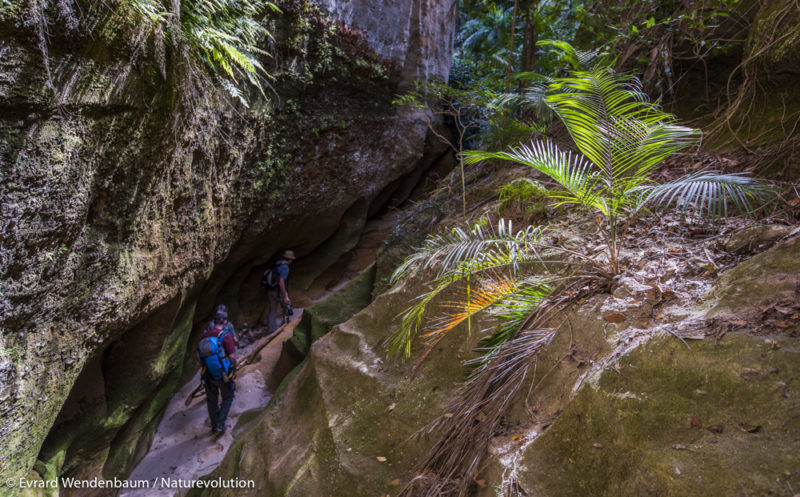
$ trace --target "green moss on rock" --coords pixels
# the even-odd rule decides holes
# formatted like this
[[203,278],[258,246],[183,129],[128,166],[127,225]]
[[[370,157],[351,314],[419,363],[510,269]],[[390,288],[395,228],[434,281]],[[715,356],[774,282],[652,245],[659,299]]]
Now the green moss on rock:
[[295,327],[293,335],[288,344],[302,357],[306,356],[312,343],[325,334],[334,326],[347,320],[370,303],[375,274],[375,264],[372,264],[335,293],[321,302],[309,308],[304,310],[300,323]]
[[704,297],[709,315],[728,314],[758,304],[768,297],[783,292],[792,292],[800,283],[800,275],[797,271],[797,265],[800,260],[800,237],[794,237],[755,256],[723,274],[711,290]]
[[625,358],[622,371],[605,371],[595,386],[585,386],[552,426],[528,448],[521,463],[528,469],[523,475],[524,485],[529,494],[545,497],[596,496],[632,497],[637,496],[779,495],[788,488],[800,486],[800,455],[796,450],[799,434],[798,401],[785,393],[785,388],[800,372],[800,340],[793,339],[778,350],[771,350],[761,339],[742,335],[730,335],[716,345],[711,340],[693,344],[689,351],[678,341],[670,338],[651,341]]

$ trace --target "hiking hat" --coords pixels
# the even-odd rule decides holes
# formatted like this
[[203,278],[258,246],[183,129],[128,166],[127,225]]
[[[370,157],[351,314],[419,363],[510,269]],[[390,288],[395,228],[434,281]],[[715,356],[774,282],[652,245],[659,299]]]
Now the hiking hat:
[[285,250],[281,256],[283,259],[294,260],[297,258],[292,250]]
[[227,313],[223,311],[218,310],[215,314],[214,319],[215,323],[221,323],[227,320]]

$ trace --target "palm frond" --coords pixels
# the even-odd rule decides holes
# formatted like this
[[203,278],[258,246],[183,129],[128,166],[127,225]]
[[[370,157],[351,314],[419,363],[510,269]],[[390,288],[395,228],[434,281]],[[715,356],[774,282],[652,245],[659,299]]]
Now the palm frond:
[[442,304],[442,308],[451,310],[435,320],[431,330],[419,336],[425,338],[449,332],[460,324],[470,319],[475,315],[504,300],[517,293],[519,289],[519,285],[514,277],[506,277],[495,274],[492,278],[483,280],[478,288],[472,288],[469,284],[465,290],[464,298],[458,301],[452,301]]
[[451,309],[456,312],[446,313],[434,321],[434,329],[420,336],[420,338],[432,338],[425,351],[417,361],[412,371],[413,376],[418,370],[438,344],[448,333],[461,324],[466,322],[468,326],[468,334],[471,334],[471,319],[476,315],[488,309],[512,295],[518,291],[518,284],[515,278],[496,273],[490,278],[482,281],[478,288],[473,288],[468,281],[463,291],[463,297],[458,301],[445,303],[442,307]]
[[534,262],[538,256],[534,251],[508,251],[494,250],[478,258],[462,262],[440,277],[434,280],[435,286],[432,290],[421,295],[416,303],[408,308],[399,315],[401,320],[400,327],[387,340],[387,344],[390,351],[402,351],[404,358],[409,358],[411,354],[411,346],[414,339],[419,333],[426,314],[431,303],[439,296],[457,284],[465,281],[468,285],[471,278],[489,274],[505,273],[515,275],[520,273],[520,264]]
[[488,257],[496,250],[501,250],[509,254],[518,256],[523,253],[535,250],[535,245],[539,240],[544,229],[540,227],[529,227],[514,234],[511,221],[507,221],[500,219],[496,231],[477,225],[470,229],[454,228],[450,233],[434,235],[428,238],[422,248],[410,256],[397,268],[390,281],[394,282],[406,275],[411,268],[421,265],[423,269],[438,267],[437,278],[443,275],[457,266],[461,269],[466,269],[465,262]]
[[674,116],[660,110],[650,102],[637,79],[623,74],[618,74],[609,68],[596,68],[591,71],[575,72],[572,77],[556,79],[546,99],[564,123],[580,151],[601,169],[609,182],[613,183],[632,169],[641,171],[642,176],[669,155],[689,145],[697,137],[696,130],[675,125]]
[[466,495],[468,489],[492,438],[501,421],[538,358],[555,336],[555,331],[548,329],[536,329],[520,333],[517,337],[501,346],[489,364],[482,368],[476,369],[462,386],[458,395],[444,407],[448,416],[440,417],[425,428],[425,432],[439,434],[439,440],[417,466],[418,476],[411,480],[399,495],[403,497],[432,497],[444,495]]
[[500,311],[495,316],[497,324],[484,331],[491,332],[486,337],[482,338],[480,343],[483,356],[476,360],[484,364],[491,356],[498,346],[512,339],[522,328],[525,323],[536,310],[541,303],[552,291],[552,287],[539,280],[532,280],[519,283],[516,293],[508,296],[504,301],[497,304],[496,308]]
[[550,193],[560,204],[579,203],[599,210],[607,215],[607,204],[603,197],[603,180],[592,172],[592,164],[579,154],[561,151],[555,144],[548,140],[533,141],[530,146],[522,145],[507,152],[468,151],[463,153],[466,164],[472,164],[488,159],[508,160],[529,166],[545,174],[555,181],[562,187],[563,191]]
[[745,173],[719,174],[713,171],[699,171],[662,185],[646,186],[639,189],[644,193],[642,204],[649,203],[656,208],[676,207],[685,215],[690,209],[693,215],[704,215],[712,220],[729,216],[729,203],[738,212],[750,215],[755,210],[755,206],[764,201],[774,190],[766,180],[753,177]]
[[569,64],[573,70],[588,70],[595,66],[602,64],[608,53],[597,50],[592,50],[584,51],[576,49],[569,43],[562,40],[545,39],[537,41],[537,46],[549,47],[559,54],[563,60]]
[[[516,92],[501,93],[492,101],[492,105],[497,108],[504,108],[508,109],[512,112],[517,111],[531,111],[538,119],[546,121],[552,120],[555,116],[553,111],[546,101],[546,96],[549,83],[553,82],[553,78],[527,73],[532,77],[525,77],[526,80],[534,79],[533,83],[526,87],[522,93]],[[521,77],[518,73],[517,78]]]

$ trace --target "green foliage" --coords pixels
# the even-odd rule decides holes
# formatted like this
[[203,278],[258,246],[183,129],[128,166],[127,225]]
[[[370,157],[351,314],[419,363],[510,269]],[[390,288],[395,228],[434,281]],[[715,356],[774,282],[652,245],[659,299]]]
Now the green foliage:
[[[406,259],[397,269],[392,277],[393,282],[407,275],[412,268],[424,271],[437,269],[431,283],[434,288],[419,297],[419,301],[401,314],[401,326],[388,341],[391,351],[403,351],[404,357],[410,357],[413,339],[425,334],[423,322],[430,304],[445,291],[461,284],[466,295],[466,299],[461,306],[467,314],[463,317],[468,323],[473,314],[484,311],[506,299],[512,299],[521,291],[542,286],[533,282],[511,280],[518,274],[523,263],[539,260],[535,246],[541,236],[542,228],[533,226],[514,234],[511,223],[500,220],[496,231],[477,225],[469,229],[455,228],[449,233],[430,236],[421,248]],[[482,276],[497,283],[489,291],[472,293],[473,279]],[[427,333],[439,334],[442,329],[451,330],[435,319],[432,330]],[[481,302],[473,302],[473,295],[477,295]]]
[[[511,32],[514,2],[510,0],[461,0],[459,11],[460,26],[454,59],[463,66],[469,67],[471,79],[498,90],[503,87],[508,68],[508,57],[511,44]],[[583,7],[586,2],[582,0],[566,0],[555,2],[544,0],[520,0],[518,4],[518,10],[514,33],[514,55],[511,69],[514,74],[520,70],[526,28],[535,32],[539,39],[572,40],[581,25],[575,15],[576,9]],[[539,51],[534,69],[537,73],[555,75],[563,65],[559,58],[547,57],[547,51]]]
[[561,67],[556,66],[560,70],[567,68],[574,70],[588,70],[594,67],[604,65],[609,66],[613,65],[608,59],[608,54],[599,50],[578,50],[571,44],[562,40],[545,39],[537,42],[537,46],[551,48],[551,54],[555,54],[555,64],[560,64]]
[[738,0],[700,0],[692,2],[682,2],[651,0],[615,0],[604,4],[602,11],[583,9],[575,11],[581,24],[575,39],[579,45],[594,47],[606,52],[621,54],[616,66],[625,68],[643,76],[643,82],[649,90],[661,96],[669,95],[681,77],[676,66],[683,61],[690,65],[705,58],[728,54],[740,50],[745,39],[742,29],[749,25],[751,16],[749,3]]
[[263,81],[270,76],[258,60],[258,56],[269,56],[267,52],[260,48],[265,40],[271,38],[269,31],[257,20],[268,11],[281,12],[275,4],[267,0],[189,0],[180,2],[180,12],[172,12],[172,2],[156,0],[124,0],[121,6],[128,20],[135,25],[145,23],[144,29],[151,31],[155,38],[162,38],[171,45],[175,54],[187,54],[189,63],[198,63],[210,74],[217,77],[224,88],[234,97],[247,104],[242,92],[245,81],[255,87],[263,94]]
[[498,189],[500,199],[499,214],[502,215],[511,210],[523,213],[525,220],[529,220],[536,217],[545,215],[548,195],[546,188],[537,181],[526,178],[519,178],[503,186]]
[[661,185],[655,184],[650,177],[663,160],[692,144],[699,134],[697,130],[677,125],[674,117],[648,102],[637,80],[604,67],[588,72],[576,72],[572,77],[557,79],[551,84],[546,100],[564,124],[581,154],[562,151],[550,140],[540,140],[503,152],[470,151],[464,153],[467,164],[493,158],[525,164],[550,177],[559,187],[550,194],[561,204],[581,204],[599,212],[608,248],[611,274],[619,272],[618,257],[627,223],[648,204],[656,208],[677,205],[684,211],[713,216],[727,215],[729,202],[735,207],[747,213],[770,191],[767,182],[744,175],[720,175],[706,171]]

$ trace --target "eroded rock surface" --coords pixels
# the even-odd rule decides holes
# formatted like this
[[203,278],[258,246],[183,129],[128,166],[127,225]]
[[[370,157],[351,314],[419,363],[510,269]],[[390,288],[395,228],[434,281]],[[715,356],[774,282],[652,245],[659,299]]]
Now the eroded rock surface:
[[[598,293],[578,303],[552,324],[560,330],[538,363],[537,372],[520,391],[473,484],[476,495],[487,496],[515,488],[533,495],[740,495],[781,492],[790,485],[797,487],[798,399],[797,375],[800,356],[797,318],[792,328],[774,327],[769,335],[741,325],[730,331],[717,321],[722,316],[708,307],[736,288],[751,288],[757,293],[737,303],[737,314],[725,314],[726,321],[784,297],[785,286],[755,286],[757,281],[795,281],[798,269],[779,262],[799,257],[797,239],[789,239],[732,269],[715,282],[708,275],[692,279],[678,272],[671,281],[672,290],[659,289],[659,302],[648,302],[647,286],[628,279],[608,293]],[[440,415],[454,383],[463,378],[462,360],[469,357],[475,339],[455,334],[446,337],[413,381],[409,376],[412,364],[385,357],[383,341],[396,325],[392,319],[422,287],[417,277],[378,297],[368,308],[315,342],[305,363],[284,383],[265,412],[239,428],[243,433],[213,477],[254,479],[255,491],[236,491],[235,495],[396,495],[415,475],[413,469],[437,437],[415,438],[411,436]],[[624,322],[613,322],[602,317],[610,311],[627,316]],[[212,490],[201,495],[232,496],[234,491]],[[653,271],[663,271],[664,261],[651,261]],[[661,245],[650,250],[667,251]]]
[[[104,2],[81,2],[81,22],[98,22],[103,36],[86,36],[92,27],[67,25],[62,11],[72,3],[42,3],[41,19],[21,4],[3,5],[0,17],[0,151],[2,219],[0,318],[3,351],[0,360],[0,448],[3,452],[0,473],[11,478],[26,475],[40,452],[50,474],[122,476],[147,447],[159,413],[192,364],[186,348],[216,302],[227,302],[238,325],[262,311],[240,293],[255,292],[267,259],[288,246],[307,259],[318,257],[335,262],[348,247],[347,243],[317,250],[335,236],[342,219],[363,220],[389,202],[407,178],[415,178],[445,151],[427,137],[426,123],[420,114],[390,104],[410,60],[429,68],[426,76],[446,78],[455,2],[444,2],[425,13],[443,31],[423,42],[431,30],[409,28],[410,20],[386,25],[379,44],[364,26],[364,35],[328,18],[324,12],[305,2],[279,2],[284,13],[269,22],[276,37],[275,56],[269,67],[275,90],[246,109],[231,102],[220,89],[208,88],[204,102],[188,107],[172,53],[165,54],[169,78],[163,79],[157,58],[130,45],[127,29],[108,21]],[[371,8],[405,12],[422,9],[418,1],[374,4]],[[48,39],[38,39],[39,20],[48,26]],[[309,271],[324,272],[328,267],[311,265]]]

